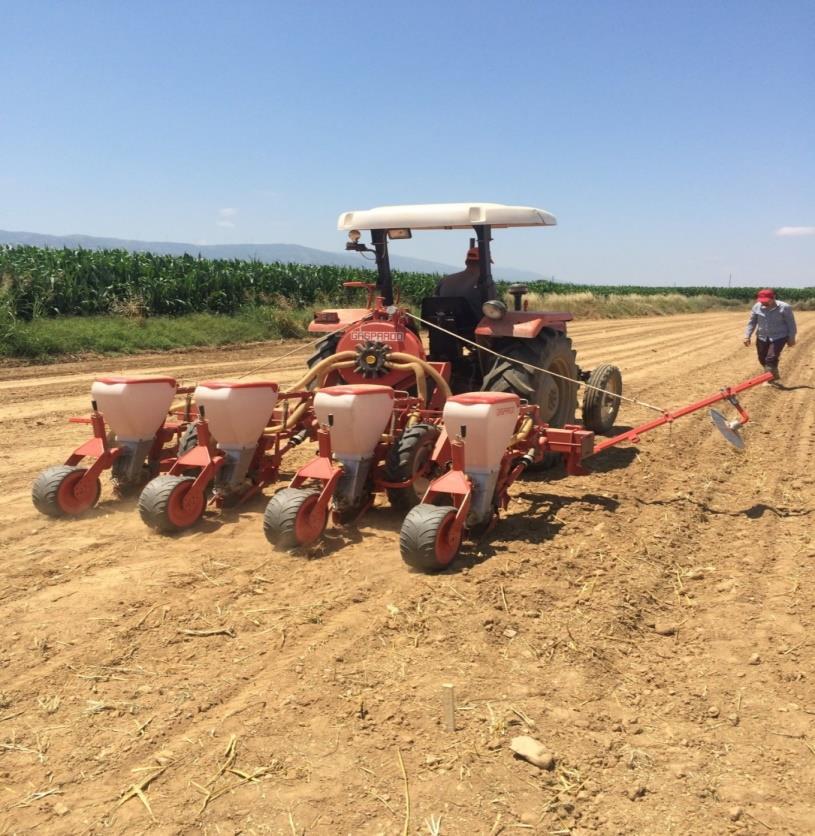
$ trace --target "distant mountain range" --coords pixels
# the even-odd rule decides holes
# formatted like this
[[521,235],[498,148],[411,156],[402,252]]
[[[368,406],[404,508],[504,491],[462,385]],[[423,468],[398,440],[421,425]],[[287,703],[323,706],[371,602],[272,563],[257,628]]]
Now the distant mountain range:
[[[95,250],[122,249],[133,252],[151,252],[156,254],[177,255],[189,254],[209,259],[252,259],[265,263],[289,263],[348,266],[359,269],[371,266],[359,254],[346,252],[330,252],[292,244],[237,244],[203,245],[174,242],[154,242],[80,235],[59,236],[26,232],[0,230],[0,244],[23,245],[60,249],[65,247]],[[394,269],[409,272],[446,274],[463,269],[463,265],[456,266],[391,254],[391,264]],[[539,274],[529,271],[496,266],[493,273],[496,279],[511,281],[534,281],[542,278]]]

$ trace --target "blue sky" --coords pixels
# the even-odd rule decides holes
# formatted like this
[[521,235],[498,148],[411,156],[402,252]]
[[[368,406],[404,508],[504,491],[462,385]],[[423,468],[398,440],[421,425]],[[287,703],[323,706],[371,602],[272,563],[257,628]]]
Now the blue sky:
[[[0,229],[214,243],[296,243],[335,251],[344,246],[335,222],[340,211],[386,204],[481,200],[541,206],[559,217],[556,229],[496,231],[495,261],[576,282],[696,284],[737,284],[815,285],[815,1],[767,2],[455,2],[164,2],[0,2]],[[398,252],[453,263],[463,258],[467,233],[427,233],[397,245]]]

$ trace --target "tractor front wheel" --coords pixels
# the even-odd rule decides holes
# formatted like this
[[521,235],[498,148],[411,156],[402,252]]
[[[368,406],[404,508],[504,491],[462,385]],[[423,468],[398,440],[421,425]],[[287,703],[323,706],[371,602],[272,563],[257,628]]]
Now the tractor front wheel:
[[586,428],[591,430],[598,434],[607,433],[612,429],[620,406],[620,400],[618,396],[622,394],[622,376],[618,367],[608,364],[602,364],[593,370],[588,379],[582,408],[583,422]]
[[93,482],[80,486],[80,482],[88,469],[66,465],[49,467],[38,475],[32,486],[32,501],[38,511],[52,517],[77,516],[88,510],[96,504],[101,494],[101,482],[98,478]]
[[406,516],[400,532],[400,550],[403,561],[409,566],[427,572],[440,571],[450,565],[458,553],[461,543],[461,530],[455,531],[455,519],[457,511],[456,507],[421,504],[414,507]]
[[393,508],[406,511],[419,504],[427,489],[430,480],[428,471],[432,454],[440,432],[438,427],[430,424],[419,423],[405,430],[397,442],[389,448],[385,464],[384,476],[387,482],[402,482],[413,479],[410,484],[402,488],[387,488],[388,500]]
[[190,490],[196,478],[170,475],[163,475],[153,479],[146,485],[139,498],[139,512],[143,521],[150,527],[161,533],[174,533],[195,525],[202,516],[206,507],[206,498],[204,494],[191,495]]
[[318,508],[319,491],[299,488],[284,488],[276,493],[270,500],[265,511],[263,523],[265,536],[272,545],[281,550],[292,550],[298,547],[311,545],[318,540],[326,527],[328,514],[326,508]]

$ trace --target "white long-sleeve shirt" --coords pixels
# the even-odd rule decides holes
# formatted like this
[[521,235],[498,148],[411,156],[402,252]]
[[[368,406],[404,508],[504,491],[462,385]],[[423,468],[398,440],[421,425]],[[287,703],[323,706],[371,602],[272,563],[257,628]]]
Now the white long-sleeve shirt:
[[796,324],[791,306],[783,301],[777,301],[773,308],[765,308],[758,302],[752,308],[745,332],[744,338],[748,340],[757,328],[757,339],[764,341],[768,340],[773,341],[785,338],[794,340],[797,332]]

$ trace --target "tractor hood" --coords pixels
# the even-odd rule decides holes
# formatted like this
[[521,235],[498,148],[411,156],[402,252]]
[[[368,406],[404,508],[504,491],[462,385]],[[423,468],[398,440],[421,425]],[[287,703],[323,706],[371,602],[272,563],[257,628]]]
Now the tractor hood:
[[573,319],[573,314],[566,312],[545,312],[509,311],[499,320],[493,320],[486,317],[482,318],[475,330],[476,335],[483,337],[511,337],[523,339],[534,339],[544,327],[550,328],[566,334],[566,323]]

